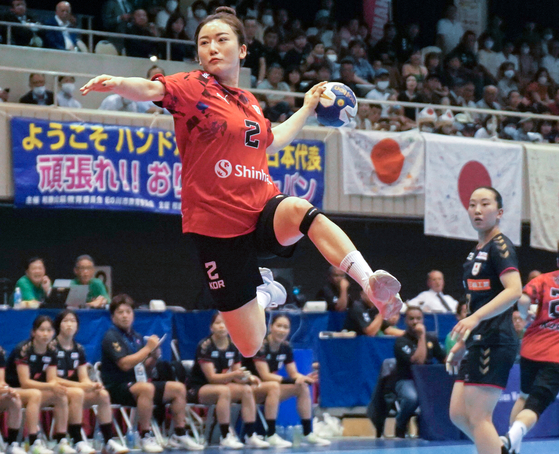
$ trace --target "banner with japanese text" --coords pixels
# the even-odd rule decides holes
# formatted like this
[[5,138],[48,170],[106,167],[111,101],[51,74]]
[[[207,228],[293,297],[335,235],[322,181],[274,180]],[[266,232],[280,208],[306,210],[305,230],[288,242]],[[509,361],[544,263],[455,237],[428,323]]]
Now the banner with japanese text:
[[[75,122],[64,122],[25,118],[13,118],[11,122],[15,203],[16,207],[35,207],[128,210],[175,214],[180,214],[181,178],[181,165],[174,132],[160,129]],[[272,177],[286,193],[311,198],[322,203],[323,185],[324,146],[322,142],[308,141],[296,141],[276,155],[270,157]]]
[[343,127],[340,131],[342,136],[343,170],[343,186],[345,195],[379,196],[394,197],[415,194],[424,193],[424,157],[425,144],[422,136],[418,131],[399,132],[370,131],[350,130]]
[[294,140],[291,144],[273,155],[268,155],[268,166],[271,177],[282,193],[292,196],[296,196],[305,199],[318,208],[322,208],[324,189],[325,155],[325,147],[324,142],[315,140]]

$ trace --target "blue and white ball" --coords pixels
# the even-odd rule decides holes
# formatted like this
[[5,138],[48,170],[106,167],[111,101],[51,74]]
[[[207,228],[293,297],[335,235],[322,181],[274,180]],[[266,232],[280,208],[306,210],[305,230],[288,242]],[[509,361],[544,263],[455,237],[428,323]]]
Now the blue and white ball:
[[339,127],[344,127],[349,125],[357,113],[358,105],[357,99],[354,93],[349,87],[342,83],[336,82],[330,82],[325,85],[326,89],[321,96],[318,104],[316,108],[317,121],[324,126]]

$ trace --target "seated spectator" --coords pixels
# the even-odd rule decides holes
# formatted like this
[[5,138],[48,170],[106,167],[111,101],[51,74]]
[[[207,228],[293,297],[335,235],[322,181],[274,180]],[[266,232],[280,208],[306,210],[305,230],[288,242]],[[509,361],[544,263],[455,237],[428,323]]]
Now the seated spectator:
[[[11,10],[1,17],[0,15],[0,20],[8,22],[27,24],[32,24],[37,22],[36,18],[32,15],[28,14],[26,2],[25,0],[11,0]],[[33,29],[26,27],[11,27],[11,42],[7,43],[12,45],[42,47],[42,41]],[[2,35],[7,37],[7,28],[2,26]]]
[[104,308],[109,303],[110,303],[108,294],[104,284],[100,279],[94,277],[95,269],[94,261],[92,257],[88,255],[81,255],[76,260],[74,271],[76,278],[71,281],[71,285],[89,285],[89,290],[86,301],[89,308]]
[[318,300],[326,301],[328,310],[342,312],[346,310],[352,299],[349,293],[350,282],[345,273],[336,267],[330,266],[328,274],[328,283],[317,293],[316,298]]
[[502,123],[502,128],[499,135],[500,138],[506,140],[516,140],[518,124],[519,119],[514,117],[506,117]]
[[469,70],[473,70],[478,64],[478,60],[476,52],[476,35],[473,31],[469,30],[464,33],[461,39],[459,44],[452,51],[449,55],[457,56],[460,60],[463,67]]
[[[277,382],[267,386],[258,391],[258,385],[262,382],[259,378],[248,371],[241,370],[241,355],[230,339],[226,326],[220,313],[216,312],[212,318],[210,329],[212,334],[199,342],[196,351],[195,363],[188,381],[188,397],[190,402],[208,405],[216,405],[216,416],[221,432],[220,447],[235,449],[241,449],[245,446],[253,448],[266,448],[270,446],[269,442],[260,439],[255,432],[256,428],[256,418],[255,397],[260,399],[264,395],[266,400],[270,399],[266,406],[277,412],[280,392]],[[245,444],[241,443],[230,429],[231,402],[241,402],[241,412],[245,427]],[[275,418],[270,414],[266,414],[273,425]],[[285,442],[278,435],[275,439]]]
[[372,124],[369,118],[370,112],[371,111],[370,104],[362,102],[358,102],[358,109],[356,117],[355,116],[356,128],[358,130],[373,130]]
[[514,329],[517,335],[519,340],[522,340],[526,330],[527,321],[523,318],[518,310],[514,310],[512,314],[512,318]]
[[54,97],[53,92],[46,89],[45,84],[45,75],[38,73],[31,73],[29,77],[29,86],[31,90],[20,98],[18,102],[26,104],[47,105],[54,105]]
[[475,121],[469,113],[460,113],[455,116],[455,120],[454,127],[457,132],[456,135],[462,137],[474,137],[477,127]]
[[102,7],[102,13],[101,17],[104,30],[117,33],[126,33],[127,24],[132,20],[133,4],[130,0],[106,0]]
[[478,41],[479,50],[478,53],[478,60],[479,64],[485,68],[493,77],[496,77],[498,72],[499,66],[497,58],[497,53],[493,50],[495,43],[494,39],[487,33],[480,34]]
[[547,69],[550,77],[554,80],[559,81],[559,41],[555,40],[550,42],[549,47],[549,54],[544,57],[541,62],[541,66]]
[[528,275],[527,282],[529,282],[535,278],[541,275],[542,273],[541,271],[537,270],[531,270]]
[[[462,320],[467,317],[468,313],[468,306],[466,301],[459,301],[456,310],[456,314],[455,314],[457,321]],[[445,351],[450,352],[452,348],[457,342],[457,337],[455,340],[452,335],[452,331],[447,334],[445,341]]]
[[506,101],[510,92],[513,91],[518,91],[518,85],[519,81],[516,75],[514,68],[514,64],[511,62],[505,62],[500,65],[498,76],[498,83],[497,87],[499,91],[499,101],[501,105],[506,105]]
[[[6,454],[26,454],[26,450],[21,447],[17,441],[22,422],[22,399],[18,391],[8,386],[5,381],[5,373],[6,359],[4,349],[0,346],[0,411],[7,416],[8,436],[5,441],[6,445]],[[37,420],[41,394],[38,390],[34,390],[36,394],[36,406],[37,411],[35,416]],[[35,439],[37,433],[34,431]]]
[[265,79],[266,73],[266,61],[264,54],[263,43],[256,39],[257,25],[257,20],[252,17],[248,17],[243,20],[244,25],[247,50],[247,54],[243,66],[251,70],[251,84],[254,88]]
[[559,90],[556,90],[555,95],[554,93],[553,101],[548,104],[548,108],[551,114],[554,115],[559,116]]
[[538,69],[533,78],[526,88],[526,97],[531,101],[530,110],[536,113],[542,113],[548,111],[548,105],[551,104],[557,90],[556,85],[554,80],[550,78],[548,70],[543,67]]
[[370,108],[370,112],[368,116],[368,118],[372,124],[373,130],[379,130],[379,123],[381,119],[382,113],[382,106],[379,104],[369,104]]
[[[271,95],[269,94],[265,96],[267,106],[265,110],[264,115],[272,122],[280,122],[284,121],[292,114],[291,105],[294,105],[294,99],[286,99],[285,95]],[[284,75],[284,71],[281,65],[277,64],[272,64],[267,70],[267,78],[256,87],[262,89],[278,91],[289,91],[289,85],[283,81]]]
[[[476,104],[477,107],[482,109],[501,110],[501,106],[497,101],[499,94],[499,90],[496,86],[492,85],[484,86],[483,97],[480,101],[479,100]],[[484,114],[481,118],[485,118],[488,115]]]
[[442,51],[444,55],[450,53],[459,43],[464,33],[463,27],[458,17],[458,11],[455,5],[449,5],[446,9],[444,18],[439,20],[437,24],[437,29],[436,44]]
[[56,98],[58,107],[82,108],[82,106],[80,102],[74,98],[73,94],[75,90],[75,78],[72,76],[59,76],[58,79],[59,91]]
[[421,50],[415,50],[411,55],[408,62],[403,65],[402,70],[402,78],[405,79],[410,75],[414,76],[419,84],[424,81],[428,74],[428,70],[425,66],[421,64]]
[[10,88],[1,88],[0,86],[0,103],[7,102],[9,101],[9,96]]
[[[343,327],[344,330],[353,331],[358,335],[374,336],[381,335],[400,336],[405,333],[401,330],[393,326],[398,322],[391,320],[384,320],[381,314],[368,297],[365,292],[360,291],[360,299],[352,301],[348,308],[346,318]],[[399,318],[399,315],[394,316]]]
[[[30,338],[19,343],[12,351],[6,363],[6,382],[10,387],[28,390],[38,390],[41,394],[40,406],[44,407],[49,406],[54,407],[55,422],[54,439],[57,444],[56,448],[57,454],[77,454],[76,450],[71,447],[66,437],[68,426],[68,416],[69,406],[79,405],[84,394],[77,389],[73,390],[67,389],[60,384],[57,379],[57,351],[50,343],[54,335],[53,321],[49,316],[38,315],[33,322]],[[54,452],[46,449],[42,441],[30,435],[31,452],[35,452],[35,448],[43,454],[50,454]]]
[[[180,10],[178,10],[179,4],[177,0],[168,0],[165,4],[165,8],[160,9],[155,18],[155,23],[158,28],[162,31],[166,29],[168,22],[172,15],[176,14],[181,15]],[[184,23],[182,28],[183,32],[186,25],[186,21],[183,17]]]
[[387,22],[383,28],[383,36],[374,46],[369,49],[368,54],[368,61],[381,60],[383,62],[384,58],[388,58],[394,62],[397,62],[398,55],[398,51],[397,30],[395,24],[391,22]]
[[38,257],[34,257],[28,260],[25,275],[20,278],[16,283],[15,287],[20,288],[22,297],[22,302],[26,302],[31,307],[37,307],[45,302],[52,289],[51,279],[46,275],[46,271],[43,259]]
[[[398,42],[398,54],[397,54],[399,62],[407,62],[416,51],[420,51],[422,46],[421,47],[420,26],[416,23],[411,23],[407,28],[403,35],[399,37]],[[420,62],[421,60],[421,52],[420,54]]]
[[439,115],[435,124],[436,128],[435,127],[434,133],[444,135],[455,135],[456,132],[454,128],[454,116],[451,110],[446,110],[443,114]]
[[435,74],[441,78],[443,73],[443,67],[441,59],[441,54],[437,52],[430,52],[425,55],[424,64],[428,72],[428,75]]
[[101,383],[91,381],[88,374],[86,354],[83,346],[73,340],[79,328],[79,320],[77,314],[70,310],[64,310],[58,314],[54,322],[55,338],[51,344],[57,350],[57,361],[58,381],[63,387],[81,390],[83,405],[76,405],[69,408],[69,421],[68,432],[76,446],[78,453],[83,454],[92,454],[96,451],[82,438],[81,429],[84,408],[91,408],[93,404],[97,406],[97,416],[100,429],[103,435],[106,452],[113,454],[123,454],[128,452],[129,450],[112,439],[112,413],[110,396]]
[[397,338],[394,347],[394,353],[396,360],[396,382],[395,387],[397,399],[400,404],[400,409],[396,417],[395,435],[399,438],[405,438],[408,423],[419,404],[417,392],[412,376],[411,365],[418,365],[433,364],[435,358],[441,364],[445,359],[445,353],[441,347],[436,336],[426,332],[423,313],[419,307],[408,307],[405,313],[405,321],[406,329],[404,335]]
[[529,117],[523,117],[518,123],[517,131],[513,140],[518,141],[531,142],[529,135],[529,133],[532,133],[534,129],[535,123],[533,119]]
[[541,135],[543,143],[556,143],[556,139],[558,135],[556,128],[556,123],[549,120],[542,120],[538,122],[536,130]]
[[420,307],[424,313],[429,313],[433,312],[438,313],[455,313],[458,302],[451,296],[443,293],[445,283],[443,273],[438,270],[431,270],[427,276],[427,285],[429,289],[421,293],[407,302],[408,307]]
[[[153,41],[141,40],[130,38],[126,38],[124,46],[126,51],[126,55],[130,57],[148,58],[152,56],[159,56],[158,43]],[[131,22],[128,25],[126,32],[129,35],[149,37],[157,37],[150,25],[146,11],[142,9],[136,9],[133,14]]]
[[319,10],[315,17],[314,26],[312,26],[307,29],[307,37],[314,37],[324,44],[325,47],[332,47],[333,45],[334,32],[332,29],[328,11],[326,10]]
[[292,35],[291,40],[293,43],[293,48],[288,51],[283,58],[282,63],[283,68],[289,68],[295,66],[299,67],[305,64],[307,55],[308,55],[310,50],[308,45],[307,40],[306,34],[302,31],[297,31]]
[[518,57],[519,66],[518,64],[519,77],[522,85],[527,83],[534,78],[534,76],[538,68],[538,63],[532,54],[531,47],[527,42],[522,42],[519,47],[520,53]]
[[278,33],[276,29],[271,27],[265,28],[263,46],[262,50],[262,54],[265,60],[266,68],[269,68],[272,64],[276,63],[281,65],[282,59],[279,53],[278,48],[278,41],[279,43]]
[[474,137],[480,139],[492,139],[497,137],[499,129],[498,126],[499,121],[497,116],[486,115],[482,120],[480,127],[475,133]]
[[206,3],[202,0],[195,0],[191,5],[192,15],[187,17],[186,31],[187,35],[192,39],[194,38],[196,30],[200,22],[208,16],[208,8]]
[[459,58],[456,54],[450,54],[445,60],[444,70],[442,76],[441,82],[448,87],[455,87],[458,85],[463,85],[467,81],[471,79],[471,71],[467,70],[463,67],[461,62]]
[[322,66],[326,65],[328,61],[326,57],[326,49],[323,43],[319,41],[314,37],[309,38],[309,43],[312,44],[312,48],[311,52],[307,56],[305,64],[300,68],[303,72],[303,77],[305,80],[312,79],[316,78],[318,69]]
[[199,450],[204,448],[187,435],[185,427],[186,391],[185,385],[176,381],[162,382],[147,382],[146,370],[153,366],[156,360],[154,356],[158,349],[160,339],[155,335],[148,336],[147,341],[132,328],[134,321],[134,302],[127,294],[116,295],[109,308],[113,325],[104,335],[101,347],[101,378],[114,404],[137,407],[138,422],[141,439],[141,449],[147,452],[162,452],[163,448],[150,432],[150,423],[154,404],[161,407],[170,402],[170,409],[174,423],[174,432],[170,440],[170,446],[177,448]]
[[418,128],[420,132],[433,133],[435,128],[436,122],[438,117],[435,111],[432,107],[428,106],[421,110],[418,115],[416,120]]
[[[315,371],[305,376],[298,372],[296,364],[294,360],[292,347],[287,339],[290,333],[290,320],[286,315],[277,314],[272,317],[269,332],[263,342],[262,349],[252,358],[243,358],[242,363],[252,374],[259,377],[264,383],[271,382],[279,383],[280,389],[280,401],[293,397],[297,397],[297,410],[300,417],[303,429],[303,442],[310,445],[319,446],[329,446],[331,442],[319,437],[312,431],[312,405],[309,385],[317,383],[317,375]],[[281,439],[275,432],[275,420],[273,424],[268,424],[268,433],[266,439],[273,447],[291,447],[291,443]],[[284,366],[288,377],[281,376],[277,372]]]
[[[163,109],[154,104],[152,101],[140,101],[134,103],[137,108],[137,112],[142,113],[150,114],[155,113],[161,114],[170,115],[170,113],[167,109]],[[146,79],[151,80],[156,74],[160,74],[165,75],[165,71],[160,67],[156,65],[154,65],[148,70],[147,74]]]
[[429,104],[440,104],[441,100],[444,96],[448,96],[449,92],[448,88],[443,87],[441,83],[441,79],[438,75],[434,74],[429,74],[426,79],[420,92],[423,102]]
[[113,94],[106,97],[102,102],[98,110],[118,111],[125,112],[139,112],[139,107],[138,103],[122,96],[117,94]]
[[369,62],[366,58],[366,54],[364,45],[362,41],[358,40],[352,40],[349,44],[348,48],[349,52],[349,57],[353,60],[354,65],[354,69],[356,76],[365,81],[373,82],[375,76],[375,72]]
[[[396,99],[399,101],[421,103],[425,102],[422,96],[417,90],[418,84],[416,76],[410,73],[405,79],[405,86]],[[403,114],[412,121],[416,121],[416,113],[418,109],[413,107],[404,107]]]
[[[490,21],[489,25],[486,31],[487,36],[493,39],[494,43],[492,50],[495,52],[500,52],[503,48],[505,36],[503,29],[503,21],[499,16],[494,16]],[[503,62],[499,62],[499,66],[500,64]]]
[[517,56],[513,54],[515,47],[512,42],[506,42],[503,47],[501,52],[497,53],[496,58],[496,64],[500,67],[503,63],[508,62],[512,63],[514,67],[513,68],[516,72],[519,68],[519,64]]
[[[186,21],[183,15],[177,11],[169,16],[168,22],[165,24],[163,36],[164,38],[181,40],[185,41],[189,39],[184,29]],[[172,61],[189,61],[194,59],[195,55],[194,45],[189,44],[171,43],[170,48],[170,56]],[[167,3],[176,2],[176,0],[171,0]]]
[[[75,33],[71,33],[67,31],[56,31],[48,30],[44,32],[44,47],[53,49],[74,51],[78,50],[77,45],[78,37]],[[62,1],[56,5],[55,16],[51,19],[45,21],[44,25],[57,26],[65,29],[74,27],[70,20],[72,16],[70,2]]]
[[[390,86],[390,76],[388,70],[382,68],[376,72],[375,79],[375,87],[366,94],[366,99],[377,100],[388,100],[390,96],[394,94],[394,90]],[[382,104],[383,110],[383,116],[387,116],[390,110],[388,104]]]
[[[307,81],[303,82],[301,70],[297,67],[292,67],[287,70],[283,81],[289,85],[289,91],[299,93],[305,93],[310,86]],[[289,105],[294,112],[303,106],[304,98],[294,97],[290,97],[286,99],[288,103],[293,102]]]

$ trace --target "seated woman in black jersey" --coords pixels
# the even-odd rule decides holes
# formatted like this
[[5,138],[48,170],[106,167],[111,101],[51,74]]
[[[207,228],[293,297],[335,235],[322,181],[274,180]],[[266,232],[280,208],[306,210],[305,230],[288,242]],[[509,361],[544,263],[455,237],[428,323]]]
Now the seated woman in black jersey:
[[268,441],[261,440],[255,433],[256,403],[265,400],[265,414],[268,425],[274,427],[273,435],[275,435],[275,422],[279,401],[279,387],[277,383],[264,384],[255,376],[241,367],[241,355],[230,338],[221,313],[215,312],[210,327],[212,334],[199,342],[196,353],[196,359],[188,384],[188,401],[192,403],[216,404],[216,413],[222,436],[220,446],[233,449],[242,449],[244,445],[238,439],[229,429],[230,421],[230,408],[231,402],[241,402],[242,408],[242,417],[245,424],[245,443],[246,447],[266,448],[272,445],[278,447],[290,446],[290,444],[278,436],[268,437]]
[[[38,389],[41,393],[41,406],[54,406],[55,426],[54,437],[58,444],[56,450],[58,454],[77,454],[76,450],[71,447],[66,437],[68,418],[69,406],[83,406],[83,393],[76,388],[72,389],[62,386],[57,379],[57,364],[56,349],[51,343],[54,333],[53,320],[47,316],[37,316],[33,322],[31,334],[31,338],[19,343],[10,354],[6,367],[6,381],[8,385],[15,388],[32,389]],[[40,449],[40,440],[33,443],[38,443]]]
[[97,415],[99,422],[99,426],[104,438],[104,449],[109,454],[122,454],[130,451],[112,439],[112,414],[110,396],[101,383],[91,381],[88,374],[86,357],[84,347],[73,340],[79,326],[79,320],[76,313],[70,310],[66,310],[59,313],[55,319],[54,326],[57,336],[51,343],[57,350],[57,363],[58,381],[65,387],[79,390],[83,395],[83,405],[80,407],[76,405],[69,407],[69,433],[76,445],[77,451],[86,454],[88,450],[92,453],[96,451],[84,442],[81,435],[81,429],[83,414],[83,408],[89,408],[95,404],[98,409]]
[[[19,395],[18,390],[9,387],[5,381],[5,351],[0,346],[0,413],[7,412],[8,437],[6,441],[8,446],[6,454],[26,454],[25,450],[21,448],[17,442],[17,437],[21,426],[22,416],[21,408],[23,399]],[[27,415],[27,425],[28,431],[34,430],[34,435],[36,440],[37,424],[36,424],[39,412],[40,400],[40,392],[36,390],[27,390],[23,392],[35,392],[35,411],[34,420],[30,421],[29,415]],[[29,425],[30,422],[35,422],[34,426]]]
[[[288,317],[279,313],[272,317],[269,333],[263,342],[263,346],[254,358],[246,358],[242,363],[265,383],[275,382],[280,384],[280,401],[293,397],[297,397],[297,408],[303,427],[303,442],[314,445],[323,446],[331,445],[328,440],[318,437],[312,430],[312,408],[310,392],[308,385],[316,382],[316,373],[305,375],[299,373],[293,357],[292,347],[287,340],[290,332],[290,321]],[[289,377],[283,377],[276,372],[284,366]]]

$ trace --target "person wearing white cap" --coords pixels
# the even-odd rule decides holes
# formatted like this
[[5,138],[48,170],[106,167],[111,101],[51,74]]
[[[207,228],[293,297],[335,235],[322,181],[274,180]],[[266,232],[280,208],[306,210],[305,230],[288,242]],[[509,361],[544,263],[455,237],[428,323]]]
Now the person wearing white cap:
[[419,113],[417,117],[417,121],[418,127],[421,132],[428,132],[430,133],[434,131],[435,125],[437,121],[437,115],[435,111],[431,106],[427,106]]
[[454,121],[454,116],[451,110],[447,109],[443,114],[439,116],[436,122],[436,127],[435,131],[437,134],[448,135],[455,135],[455,131],[453,127]]

